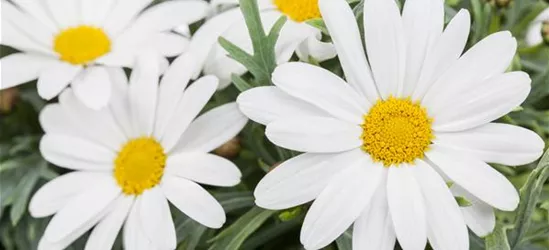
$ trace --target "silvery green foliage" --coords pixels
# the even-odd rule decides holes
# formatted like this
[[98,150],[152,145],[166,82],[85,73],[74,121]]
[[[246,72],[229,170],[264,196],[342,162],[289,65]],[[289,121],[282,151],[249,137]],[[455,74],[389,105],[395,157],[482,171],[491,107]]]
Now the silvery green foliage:
[[[231,159],[243,170],[243,182],[234,188],[208,189],[214,194],[228,214],[227,224],[219,230],[208,229],[178,212],[173,214],[178,240],[178,249],[222,249],[226,250],[247,249],[302,249],[299,240],[299,230],[308,205],[283,211],[269,211],[254,206],[253,190],[259,179],[277,163],[296,155],[297,153],[275,147],[264,138],[264,127],[250,122],[240,135],[242,149],[238,156]],[[34,84],[28,84],[19,89],[19,99],[11,109],[0,114],[0,249],[35,249],[49,219],[34,219],[28,214],[27,207],[29,199],[36,190],[47,181],[66,171],[47,164],[42,158],[38,150],[38,143],[42,133],[38,121],[38,113],[45,103],[37,96]],[[533,130],[549,142],[549,46],[526,47],[522,39],[529,23],[549,4],[541,0],[514,0],[505,8],[480,0],[446,0],[446,17],[448,21],[462,7],[472,12],[473,26],[468,45],[470,46],[490,34],[500,30],[510,30],[519,41],[519,49],[511,68],[528,72],[532,79],[532,92],[522,107],[497,121],[523,126]],[[525,166],[513,167],[498,165],[492,165],[508,177],[520,191],[521,202],[517,211],[508,213],[497,212],[497,225],[494,233],[482,239],[470,233],[471,249],[477,250],[486,249],[541,250],[549,248],[549,152],[540,161]],[[250,73],[241,76],[233,75],[234,85],[216,94],[206,108],[209,109],[235,100],[239,92],[253,87],[271,84],[270,75],[276,66],[274,48],[279,32],[286,20],[281,18],[270,31],[263,30],[255,0],[240,0],[240,7],[245,15],[254,48],[250,55],[221,37],[220,42],[232,58],[246,66]],[[347,232],[326,249],[351,250],[351,233]],[[319,64],[341,76],[343,72],[336,58]],[[309,20],[309,24],[322,30],[325,41],[329,41],[330,37],[321,19]],[[358,21],[362,22],[362,1],[350,0]],[[87,234],[73,244],[69,249],[83,249]],[[15,52],[12,48],[2,47],[2,57]],[[115,249],[122,249],[120,238],[115,245]],[[313,57],[309,62],[318,64]]]

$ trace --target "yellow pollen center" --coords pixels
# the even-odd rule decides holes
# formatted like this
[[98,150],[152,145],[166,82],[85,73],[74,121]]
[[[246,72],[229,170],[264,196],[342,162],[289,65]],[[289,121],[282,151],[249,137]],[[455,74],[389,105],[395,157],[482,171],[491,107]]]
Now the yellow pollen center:
[[274,6],[275,4],[280,11],[285,14],[291,19],[297,22],[301,22],[316,18],[320,18],[321,14],[318,5],[318,0],[273,0]]
[[374,161],[381,162],[387,167],[404,163],[413,163],[416,158],[423,158],[424,152],[428,149],[431,142],[434,137],[431,129],[432,119],[429,117],[425,108],[421,107],[419,103],[412,102],[410,99],[402,99],[391,97],[386,100],[379,100],[364,117],[363,132],[361,136],[363,143],[362,149],[366,152],[370,154]]
[[111,48],[111,41],[105,32],[100,28],[84,25],[68,28],[60,32],[54,39],[54,50],[60,55],[60,59],[75,65],[88,63],[99,57],[108,53]]
[[142,137],[131,140],[124,145],[115,160],[114,177],[124,193],[130,195],[139,195],[144,191],[157,185],[160,181],[163,175],[166,162],[166,155],[161,145],[155,139],[148,137]]

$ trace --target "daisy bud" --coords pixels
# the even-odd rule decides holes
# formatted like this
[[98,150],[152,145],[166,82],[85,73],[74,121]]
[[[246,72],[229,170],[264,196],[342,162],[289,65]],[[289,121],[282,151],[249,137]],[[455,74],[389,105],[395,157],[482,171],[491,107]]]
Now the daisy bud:
[[234,138],[230,140],[216,149],[215,148],[214,153],[220,156],[227,158],[233,158],[237,156],[241,150],[240,140],[238,137],[234,137]]
[[541,33],[544,41],[548,46],[549,44],[549,21],[544,21],[542,26]]
[[0,112],[3,113],[7,113],[11,111],[17,100],[19,92],[17,88],[8,88],[10,89],[1,90],[0,93]]
[[499,8],[507,8],[510,4],[513,1],[511,0],[487,0],[486,2],[490,3],[491,5],[496,7]]

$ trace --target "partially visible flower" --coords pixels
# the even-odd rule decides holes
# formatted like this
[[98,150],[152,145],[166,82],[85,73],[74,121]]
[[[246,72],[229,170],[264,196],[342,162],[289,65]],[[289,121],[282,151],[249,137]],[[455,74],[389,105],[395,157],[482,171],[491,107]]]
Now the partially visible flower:
[[[545,41],[543,36],[544,28],[544,23],[549,23],[549,8],[546,8],[543,12],[539,14],[536,18],[530,25],[527,31],[525,40],[528,46],[534,46],[542,43]],[[549,29],[549,24],[545,24],[545,29]],[[549,45],[549,38],[545,38],[548,43]],[[548,36],[549,32],[549,31],[546,31],[546,36]]]
[[[464,52],[470,29],[470,16],[467,10],[459,11],[444,29],[444,0],[406,0],[402,13],[394,0],[364,0],[364,32],[366,57],[360,32],[352,11],[345,0],[320,0],[320,8],[338,54],[347,81],[325,69],[297,61],[278,66],[271,77],[275,86],[253,88],[243,93],[237,99],[240,109],[253,120],[266,125],[266,137],[276,145],[304,153],[281,164],[263,178],[254,191],[257,205],[269,209],[284,209],[314,201],[306,215],[301,232],[301,241],[306,249],[319,249],[327,245],[353,225],[353,249],[368,250],[393,249],[397,239],[403,250],[424,249],[428,240],[434,250],[469,250],[468,226],[477,234],[484,235],[494,229],[493,207],[507,212],[514,210],[519,202],[518,192],[505,176],[486,163],[521,165],[535,161],[543,153],[544,141],[535,133],[521,127],[493,122],[521,104],[529,94],[531,80],[525,72],[505,72],[516,53],[517,43],[509,31],[494,33]],[[473,205],[462,210],[453,195],[462,196]],[[446,181],[454,183],[451,190]]]
[[188,39],[170,31],[183,23],[192,23],[203,18],[207,10],[207,2],[200,0],[178,0],[166,1],[147,8],[154,0],[15,0],[11,2],[2,0],[2,44],[16,48],[22,52],[1,58],[2,70],[2,83],[0,89],[6,89],[38,78],[37,90],[41,97],[48,100],[55,97],[70,84],[75,94],[86,106],[96,109],[106,106],[111,97],[111,82],[105,66],[126,67],[133,66],[136,53],[151,49],[157,53],[163,65],[167,65],[166,57],[179,55],[187,48]]
[[176,249],[176,235],[168,202],[191,218],[208,227],[219,228],[225,223],[225,216],[222,206],[198,183],[216,186],[234,186],[240,182],[241,172],[232,162],[216,155],[208,153],[232,138],[243,128],[247,120],[239,111],[235,102],[215,108],[196,118],[199,113],[217,89],[218,80],[212,76],[205,76],[187,87],[191,74],[193,59],[184,55],[175,60],[158,85],[159,67],[155,61],[155,54],[139,58],[128,83],[124,72],[120,69],[107,69],[113,81],[113,99],[107,107],[97,110],[88,109],[78,100],[73,89],[67,89],[60,96],[60,103],[47,105],[40,114],[40,121],[45,133],[40,143],[40,150],[45,159],[54,164],[74,171],[56,178],[39,189],[31,200],[29,207],[31,215],[35,217],[53,216],[39,244],[38,249],[63,249],[94,226],[85,249],[111,249],[118,232],[124,224],[123,240],[125,249]]
[[[287,62],[295,52],[303,61],[309,61],[309,56],[319,61],[323,61],[335,57],[335,50],[332,44],[321,41],[321,31],[305,23],[308,20],[321,17],[318,7],[318,0],[258,0],[261,17],[265,30],[269,31],[276,21],[282,16],[287,16],[288,20],[282,29],[275,48],[278,63]],[[212,9],[221,7],[226,10],[229,5],[229,9],[214,16],[201,26],[193,36],[190,46],[190,49],[203,67],[197,68],[196,77],[203,69],[203,73],[216,75],[220,80],[220,89],[228,86],[231,81],[231,73],[241,74],[248,72],[246,68],[227,56],[227,52],[218,44],[218,37],[222,36],[246,51],[252,54],[252,44],[243,16],[237,5],[238,0],[220,0],[212,2]]]

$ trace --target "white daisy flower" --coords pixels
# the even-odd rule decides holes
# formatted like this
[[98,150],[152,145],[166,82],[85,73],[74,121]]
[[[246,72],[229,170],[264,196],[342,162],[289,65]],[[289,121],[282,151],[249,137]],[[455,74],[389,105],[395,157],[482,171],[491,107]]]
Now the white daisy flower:
[[[180,0],[166,1],[147,8],[154,0],[13,0],[14,5],[6,0],[2,0],[2,44],[16,48],[22,52],[1,58],[2,70],[2,83],[0,89],[6,89],[38,78],[37,90],[41,97],[48,100],[58,95],[69,84],[73,87],[74,93],[86,106],[96,109],[106,106],[111,96],[111,85],[106,66],[131,67],[134,63],[135,55],[145,49],[157,51],[159,57],[177,56],[185,50],[188,44],[188,39],[172,32],[178,25],[192,23],[203,18],[207,12],[207,2],[200,0]],[[165,58],[162,64],[167,65]]]
[[[287,62],[295,52],[303,61],[309,61],[309,56],[319,61],[323,61],[335,57],[335,51],[333,44],[321,41],[321,31],[305,23],[308,20],[321,17],[317,0],[257,0],[263,25],[265,30],[269,31],[278,19],[282,16],[287,16],[288,20],[281,30],[279,38],[275,47],[275,51],[278,63]],[[225,9],[230,5],[229,9],[212,17],[194,34],[189,48],[203,67],[197,69],[195,76],[199,75],[202,69],[204,73],[216,75],[220,80],[220,89],[230,85],[232,73],[243,74],[248,71],[245,67],[227,56],[227,52],[218,44],[218,38],[222,36],[251,54],[253,50],[251,40],[243,16],[238,6],[238,0],[218,0],[211,3],[213,9],[221,8]]]
[[229,103],[211,110],[195,119],[217,88],[218,82],[214,76],[205,76],[186,88],[191,73],[193,58],[181,56],[166,71],[158,87],[158,66],[153,55],[139,59],[128,83],[124,71],[116,68],[108,68],[109,76],[113,82],[113,99],[108,106],[98,111],[86,107],[78,100],[73,89],[67,89],[60,96],[60,103],[46,106],[40,116],[41,124],[46,133],[40,143],[40,150],[45,159],[58,166],[75,171],[56,178],[39,189],[31,200],[29,210],[33,217],[53,216],[42,237],[38,249],[63,249],[95,225],[87,242],[86,249],[110,249],[120,229],[124,225],[123,241],[126,249],[176,249],[176,236],[168,202],[193,219],[207,227],[218,228],[225,223],[225,215],[222,207],[210,194],[197,183],[218,186],[233,186],[239,183],[242,174],[232,162],[209,152],[237,135],[247,122],[247,118],[240,113],[236,103]]
[[[276,145],[305,153],[281,164],[262,179],[255,190],[256,204],[267,209],[283,209],[314,201],[307,214],[301,232],[301,241],[307,249],[319,249],[329,244],[354,223],[353,249],[392,250],[397,239],[404,250],[424,249],[428,239],[433,249],[454,250],[468,250],[469,244],[466,223],[471,221],[464,217],[446,183],[445,178],[487,206],[506,211],[514,210],[520,200],[517,191],[503,175],[489,166],[487,162],[514,165],[526,164],[535,160],[541,155],[545,143],[538,135],[521,127],[491,122],[506,114],[525,100],[530,90],[530,77],[524,72],[504,73],[516,52],[516,41],[509,32],[500,32],[487,37],[462,55],[470,30],[470,16],[466,10],[459,11],[443,32],[444,9],[442,0],[407,0],[402,15],[394,0],[365,0],[364,23],[367,60],[357,24],[349,5],[343,0],[320,0],[320,8],[337,50],[347,82],[325,69],[304,63],[292,62],[277,67],[272,77],[275,86],[254,88],[240,95],[237,101],[241,110],[254,121],[267,125],[266,136]],[[490,218],[473,222],[480,223],[478,232],[491,231]],[[475,231],[475,225],[468,224]]]
[[549,28],[549,8],[546,8],[543,12],[539,14],[529,26],[526,35],[525,40],[527,45],[532,46],[534,46],[543,43],[544,39],[542,35],[542,31],[544,24],[548,26]]

